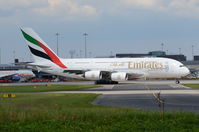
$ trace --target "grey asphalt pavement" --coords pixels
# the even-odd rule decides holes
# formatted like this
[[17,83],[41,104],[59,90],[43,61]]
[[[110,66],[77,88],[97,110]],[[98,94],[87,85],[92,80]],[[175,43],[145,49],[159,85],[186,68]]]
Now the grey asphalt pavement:
[[[94,101],[93,100],[92,104],[99,105],[107,106],[128,107],[135,108],[147,111],[160,111],[159,102],[157,99],[157,94],[160,93],[160,99],[165,101],[164,106],[165,111],[172,112],[179,111],[184,112],[182,111],[195,112],[199,112],[199,90],[195,90],[176,84],[164,84],[166,83],[160,84],[155,84],[155,85],[150,83],[148,84],[143,84],[137,83],[139,84],[135,84],[117,85],[112,87],[113,91],[117,90],[117,94],[104,94],[100,96]],[[126,91],[126,94],[123,94],[124,91]]]
[[[174,111],[178,111],[199,112],[199,89],[193,89],[185,87],[179,84],[175,84],[175,81],[171,80],[172,81],[160,80],[156,80],[152,81],[133,81],[121,83],[117,85],[104,85],[101,87],[77,91],[63,91],[47,92],[50,93],[86,93],[103,94],[91,103],[93,104],[105,106],[128,107],[135,108],[147,111],[158,111],[160,110],[158,101],[157,100],[157,93],[160,93],[160,98],[165,100],[165,111],[173,112]],[[86,81],[81,82],[55,82],[51,84],[80,84],[78,85],[87,84],[94,84],[94,82],[92,81]],[[16,83],[12,84],[0,84],[1,85],[38,85],[47,84],[45,83]],[[180,81],[183,83],[199,84],[199,80],[182,80],[184,81]]]

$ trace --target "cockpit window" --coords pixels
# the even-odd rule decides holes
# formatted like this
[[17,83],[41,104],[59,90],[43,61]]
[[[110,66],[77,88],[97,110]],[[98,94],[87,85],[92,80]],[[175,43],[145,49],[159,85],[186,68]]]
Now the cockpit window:
[[180,67],[186,67],[184,65],[180,65]]

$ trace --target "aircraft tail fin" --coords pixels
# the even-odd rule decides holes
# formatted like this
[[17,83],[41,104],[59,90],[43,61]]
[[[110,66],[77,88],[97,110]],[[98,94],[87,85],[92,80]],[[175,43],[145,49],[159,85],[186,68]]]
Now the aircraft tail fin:
[[30,28],[25,28],[21,29],[23,35],[30,50],[35,62],[42,62],[47,60],[52,62],[58,66],[62,68],[67,68],[67,66],[66,66],[62,63],[60,58],[53,52],[53,49],[52,51],[45,42]]

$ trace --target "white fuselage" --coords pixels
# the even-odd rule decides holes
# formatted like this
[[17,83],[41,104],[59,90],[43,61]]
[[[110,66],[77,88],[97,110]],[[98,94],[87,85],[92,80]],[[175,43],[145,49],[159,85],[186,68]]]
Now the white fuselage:
[[177,61],[172,59],[162,58],[104,58],[98,59],[94,58],[84,59],[63,59],[59,58],[37,34],[30,27],[21,29],[23,35],[30,50],[32,55],[33,55],[34,63],[28,64],[39,71],[50,73],[56,75],[75,78],[84,78],[88,80],[97,80],[96,83],[100,80],[101,81],[111,81],[116,82],[129,80],[135,78],[143,78],[141,77],[150,78],[179,78],[185,76],[189,74],[189,70],[181,63]]
[[135,75],[142,75],[137,77],[140,78],[140,77],[153,78],[180,78],[189,74],[189,69],[183,65],[183,64],[178,61],[172,59],[164,58],[103,58],[99,59],[93,58],[95,59],[61,59],[61,61],[68,67],[65,69],[63,69],[52,63],[50,63],[52,68],[48,69],[41,69],[41,71],[57,75],[66,76],[64,77],[82,78],[82,75],[78,75],[65,72],[63,71],[66,70],[71,70],[92,71],[107,71],[112,73],[117,72],[128,73],[126,74],[133,75],[132,78],[137,78]]

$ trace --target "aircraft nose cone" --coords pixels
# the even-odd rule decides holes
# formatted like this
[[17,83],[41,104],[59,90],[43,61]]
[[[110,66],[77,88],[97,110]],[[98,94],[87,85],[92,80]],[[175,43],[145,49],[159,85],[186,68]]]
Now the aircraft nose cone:
[[190,70],[186,67],[185,66],[182,70],[182,75],[183,77],[189,75],[190,74]]

